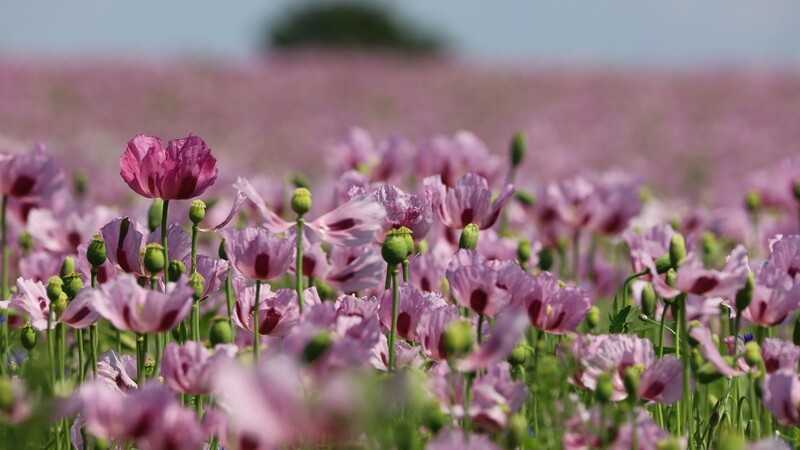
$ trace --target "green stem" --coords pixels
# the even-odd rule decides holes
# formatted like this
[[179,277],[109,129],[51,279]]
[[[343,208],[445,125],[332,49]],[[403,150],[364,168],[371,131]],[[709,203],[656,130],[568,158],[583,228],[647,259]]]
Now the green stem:
[[302,245],[304,221],[303,217],[299,215],[296,225],[297,229],[296,246],[296,259],[295,264],[296,274],[295,287],[297,295],[299,312],[302,314],[304,305],[303,292],[303,249]]
[[664,333],[666,325],[666,321],[667,313],[669,309],[669,305],[665,302],[664,306],[662,310],[662,316],[660,321],[659,334],[659,342],[658,346],[659,348],[658,352],[659,358],[663,358],[664,350]]
[[191,230],[191,258],[190,269],[192,274],[196,272],[197,260],[197,244],[199,232],[199,224],[193,224]]
[[399,301],[398,271],[397,267],[390,267],[391,272],[392,290],[392,315],[391,328],[388,342],[389,362],[388,371],[393,372],[395,368],[395,340],[397,324]]
[[[164,253],[164,257],[165,265],[169,264],[168,242],[167,237],[167,228],[168,216],[169,200],[165,199],[164,198],[163,202],[161,222],[161,239]],[[169,282],[169,277],[168,270],[164,270],[163,273],[165,285]]]
[[[9,288],[9,269],[8,265],[9,261],[9,249],[7,243],[7,226],[6,217],[8,196],[2,195],[2,205],[0,208],[0,244],[2,257],[0,263],[0,279],[1,281],[0,294],[2,294],[2,300],[8,300],[10,295]],[[0,356],[4,359],[0,365],[0,372],[4,377],[6,374],[6,368],[5,357],[8,347],[8,307],[2,311],[2,335],[0,338],[1,343],[0,352]]]
[[407,283],[408,281],[409,283],[409,260],[405,259],[402,263],[403,278],[403,282]]
[[194,301],[192,308],[192,320],[193,336],[193,340],[198,341],[199,343],[201,334],[200,331],[199,308],[199,301]]
[[231,267],[229,263],[225,285],[225,290],[227,309],[229,328],[234,331],[233,325],[232,316],[234,301],[232,285],[231,278]]
[[580,262],[580,235],[581,237],[580,229],[576,228],[573,235],[572,250],[572,265],[573,263],[572,272],[572,277],[576,282],[579,278]]
[[54,339],[52,327],[52,317],[54,313],[52,310],[49,310],[47,318],[46,341],[46,346],[49,360],[50,368],[50,380],[54,382],[56,370],[55,365],[56,364]]
[[480,346],[482,339],[482,331],[485,318],[484,314],[479,314],[479,317],[477,327],[477,340],[476,342],[478,346]]
[[78,362],[79,360],[78,369],[78,377],[79,383],[83,383],[84,379],[84,350],[83,329],[76,329],[75,331],[78,348]]
[[253,346],[253,355],[254,361],[257,366],[259,357],[259,343],[260,337],[259,332],[258,313],[260,301],[261,280],[256,280],[255,289],[255,297],[253,315],[253,337],[254,341]]
[[643,271],[635,273],[627,278],[624,282],[623,287],[623,308],[631,304],[628,299],[628,293],[630,285],[634,280],[641,276],[645,275],[649,273],[647,270],[643,270]]
[[96,379],[98,370],[97,363],[98,339],[97,327],[97,323],[93,323],[89,328],[90,336],[90,357],[92,361],[93,373]]
[[686,417],[680,417],[680,422],[687,422],[689,450],[695,449],[694,433],[694,422],[691,417],[691,409],[692,401],[690,395],[690,368],[690,359],[688,341],[688,324],[686,306],[686,294],[681,294],[678,299],[679,303],[680,326],[681,340],[681,355],[683,366],[683,398],[680,403],[683,403],[683,411]]
[[136,342],[137,362],[137,374],[136,379],[137,385],[141,388],[143,384],[145,377],[145,351],[146,353],[144,334],[137,334]]

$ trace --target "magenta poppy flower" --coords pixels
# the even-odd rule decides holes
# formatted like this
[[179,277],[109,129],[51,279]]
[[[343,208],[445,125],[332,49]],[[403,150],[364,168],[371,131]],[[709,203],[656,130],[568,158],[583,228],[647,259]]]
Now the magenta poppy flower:
[[188,341],[182,345],[172,342],[167,345],[164,350],[161,369],[161,374],[172,389],[185,394],[202,395],[210,393],[212,388],[211,377],[214,370],[223,360],[231,360],[236,356],[237,350],[236,346],[230,345],[218,345],[212,353],[203,343],[195,341]]
[[592,306],[589,296],[580,289],[572,287],[560,287],[555,277],[546,272],[539,275],[529,277],[531,281],[526,294],[522,299],[522,303],[525,308],[531,325],[543,331],[554,334],[563,334],[574,330],[582,323]]
[[795,345],[793,342],[784,340],[777,338],[766,338],[761,346],[762,357],[766,372],[771,373],[783,369],[789,369],[793,371],[797,368],[800,361],[800,346]]
[[423,351],[427,357],[436,361],[446,361],[449,356],[443,342],[443,336],[447,329],[454,321],[462,319],[458,308],[452,305],[444,305],[429,311],[423,315],[418,325],[416,333],[422,344]]
[[493,226],[500,214],[500,210],[513,194],[514,190],[512,185],[506,185],[498,197],[492,202],[492,192],[489,187],[486,179],[473,173],[468,173],[457,180],[453,187],[449,188],[444,185],[440,177],[430,177],[425,180],[426,186],[430,186],[437,194],[434,200],[434,205],[443,224],[449,228],[462,229],[470,223],[475,223],[481,230]]
[[98,371],[96,379],[100,382],[104,383],[109,387],[122,393],[126,393],[139,387],[135,381],[137,374],[136,360],[130,355],[125,354],[121,355],[117,355],[113,350],[109,350],[98,357],[97,364]]
[[767,327],[778,325],[795,312],[800,304],[800,279],[789,276],[785,270],[771,265],[764,265],[758,271],[756,276],[752,299],[748,307],[741,312],[743,317],[753,323]]
[[221,232],[225,238],[226,250],[231,263],[238,271],[249,279],[265,281],[278,277],[286,273],[293,261],[295,255],[294,242],[281,238],[262,228],[232,229],[228,228]]
[[111,281],[101,286],[99,290],[101,295],[94,303],[97,312],[112,323],[117,329],[132,331],[138,333],[152,333],[168,331],[176,327],[188,314],[191,308],[195,291],[187,282],[187,278],[183,276],[173,283],[169,283],[165,292],[146,289],[138,284],[135,275],[121,274]]
[[381,228],[378,240],[382,242],[386,233],[390,230],[405,227],[412,231],[412,240],[418,242],[425,238],[431,227],[433,218],[432,201],[436,195],[433,189],[429,188],[421,195],[407,194],[397,187],[390,185],[383,185],[373,194],[386,211],[386,217]]
[[766,375],[762,381],[761,390],[763,403],[781,425],[788,426],[800,426],[800,381],[796,372],[796,368],[790,368],[777,371]]
[[[435,308],[446,305],[446,302],[440,293],[422,293],[408,283],[402,283],[399,288],[399,295],[397,325],[397,333],[401,338],[412,341],[418,342],[417,327],[424,313]],[[392,316],[392,290],[385,290],[381,298],[379,315],[382,323],[387,329],[391,328]]]
[[[106,248],[107,259],[122,271],[139,275],[146,275],[143,262],[143,249],[148,243],[161,243],[161,231],[158,227],[154,232],[150,233],[146,226],[133,219],[124,217],[115,219],[102,227],[100,231]],[[191,250],[191,237],[179,224],[173,224],[168,228],[167,235],[169,254],[170,260],[185,260],[189,257]]]
[[41,146],[30,153],[0,154],[0,194],[28,201],[40,201],[48,199],[63,186],[64,174],[61,168],[52,157],[46,154]]
[[194,198],[201,195],[216,181],[217,175],[216,160],[211,154],[211,150],[201,138],[190,134],[187,138],[169,140],[166,150],[160,138],[143,135],[138,135],[128,142],[125,151],[120,159],[120,174],[129,187],[144,198],[161,198],[165,200]]
[[488,263],[480,254],[473,250],[459,250],[454,257],[447,269],[446,276],[450,286],[452,296],[463,306],[469,308],[478,314],[493,317],[509,303],[511,297],[508,291],[497,284],[500,273],[493,265]]

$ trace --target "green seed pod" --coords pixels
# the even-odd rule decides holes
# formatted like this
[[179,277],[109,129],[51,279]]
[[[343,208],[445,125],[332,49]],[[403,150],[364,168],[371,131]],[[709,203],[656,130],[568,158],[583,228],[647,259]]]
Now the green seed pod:
[[613,383],[611,376],[607,373],[603,373],[598,376],[596,383],[596,390],[595,392],[599,401],[602,403],[606,403],[610,402],[614,394]]
[[227,253],[225,247],[225,239],[222,239],[219,246],[218,251],[218,255],[220,259],[227,261],[228,259]]
[[629,400],[634,401],[638,400],[638,393],[639,383],[643,369],[643,365],[636,365],[625,368],[623,375],[623,381]]
[[520,165],[523,160],[526,150],[526,135],[522,132],[517,132],[513,137],[511,141],[510,148],[510,155],[511,163],[512,167],[516,167]]
[[526,360],[528,352],[526,347],[522,345],[517,345],[508,356],[507,360],[512,366],[516,366],[523,365]]
[[209,336],[211,343],[215,346],[219,344],[228,344],[233,342],[233,331],[227,319],[223,318],[218,318],[214,320],[210,330]]
[[759,194],[755,191],[751,191],[746,193],[744,203],[745,201],[745,207],[747,211],[751,214],[757,212],[761,205],[761,199]]
[[204,218],[206,213],[206,205],[204,201],[199,199],[192,201],[189,211],[189,219],[194,225],[198,225]]
[[667,272],[673,268],[669,253],[669,251],[663,255],[659,257],[654,261],[656,270],[659,274],[663,274]]
[[731,433],[733,434],[728,434],[720,438],[717,445],[717,450],[744,450],[748,447],[745,439],[737,434]]
[[473,223],[469,223],[471,224],[466,225],[462,231],[459,242],[459,248],[462,249],[475,250],[477,247],[479,235],[479,230],[478,226]]
[[24,252],[28,252],[32,250],[33,246],[33,239],[31,235],[26,231],[20,233],[19,242],[20,246]]
[[539,253],[539,268],[543,271],[549,271],[553,264],[554,259],[553,256],[553,250],[550,248],[543,248]]
[[707,232],[702,233],[700,242],[702,250],[705,255],[712,255],[716,252],[718,244],[715,235],[711,232]]
[[289,177],[289,181],[295,188],[301,188],[299,187],[310,189],[310,183],[308,179],[301,175],[297,173],[292,173]]
[[641,308],[643,313],[649,317],[655,317],[655,306],[657,297],[652,285],[650,283],[646,283],[642,291],[641,296]]
[[516,414],[510,418],[507,429],[506,440],[506,448],[512,449],[521,448],[526,439],[528,439],[528,426],[527,421],[523,416]]
[[594,306],[587,312],[586,319],[587,326],[591,329],[595,329],[598,325],[600,321],[600,311],[598,307]]
[[521,190],[514,193],[514,198],[521,204],[526,207],[530,207],[535,204],[536,198],[534,194],[526,191]]
[[71,256],[67,256],[64,260],[60,269],[59,275],[62,277],[71,273],[75,272],[75,259]]
[[429,401],[428,405],[422,408],[422,414],[421,423],[434,434],[444,426],[447,421],[447,419],[438,402],[433,401]]
[[165,260],[164,249],[162,245],[157,243],[152,243],[145,246],[144,253],[144,267],[147,272],[151,274],[156,274],[161,272],[165,267],[166,262]]
[[800,180],[796,180],[794,185],[793,188],[793,192],[794,196],[797,201],[800,201]]
[[412,235],[412,231],[406,227],[402,227],[395,229],[396,233],[403,237],[408,249],[408,254],[407,258],[414,253],[415,247]]
[[204,291],[204,287],[205,281],[204,277],[197,272],[190,274],[189,281],[189,285],[195,289],[194,298],[196,302],[201,299],[203,295]]
[[666,273],[665,282],[667,285],[674,288],[676,284],[677,274],[675,270],[673,269],[669,269]]
[[669,253],[671,265],[673,268],[677,268],[683,263],[686,258],[686,248],[684,238],[680,233],[674,232],[670,242]]
[[49,278],[48,283],[46,288],[48,299],[52,302],[57,301],[59,297],[63,294],[63,287],[64,283],[60,276],[54,276]]
[[73,186],[76,198],[79,199],[83,199],[86,195],[88,184],[88,177],[87,173],[83,170],[79,169],[74,172],[73,179]]
[[55,301],[51,301],[51,306],[57,318],[59,318],[68,305],[68,298],[66,293],[62,292],[59,296]]
[[100,235],[95,235],[92,239],[88,246],[87,251],[87,259],[90,264],[94,267],[98,267],[105,262],[107,257],[106,252],[106,248],[103,240]]
[[744,351],[744,358],[746,363],[751,366],[758,366],[761,364],[762,360],[761,350],[759,346],[754,340],[745,344]]
[[307,344],[303,351],[302,358],[303,362],[310,364],[320,357],[328,349],[332,342],[332,338],[329,332],[325,331],[321,331],[314,336]]
[[683,448],[680,439],[676,437],[670,437],[657,442],[657,450],[680,450]]
[[67,295],[68,299],[73,299],[77,294],[83,286],[83,282],[79,273],[72,273],[62,277],[63,285],[63,292]]
[[14,401],[14,395],[12,382],[10,378],[2,377],[4,378],[0,378],[0,410],[7,411],[13,407]]
[[152,233],[156,229],[161,226],[162,217],[163,211],[163,200],[159,198],[155,198],[152,203],[148,211],[148,228]]
[[795,322],[792,339],[794,344],[800,346],[800,314],[799,312],[795,319]]
[[518,260],[522,263],[526,262],[530,259],[531,255],[531,242],[527,239],[523,238],[518,241],[517,254]]
[[188,273],[185,265],[182,261],[176,260],[171,260],[168,266],[168,272],[169,280],[174,281],[179,279],[182,274]]
[[741,312],[746,309],[749,305],[752,299],[754,291],[754,276],[751,271],[748,276],[744,287],[737,291],[735,298],[735,303],[737,310]]
[[37,334],[29,322],[26,322],[21,331],[20,335],[20,339],[23,346],[27,351],[31,351],[36,347],[38,335]]
[[291,208],[299,217],[303,216],[311,210],[312,204],[312,198],[311,193],[308,188],[302,187],[297,187],[294,192],[291,201]]
[[387,235],[381,249],[381,253],[384,260],[391,266],[395,266],[403,262],[409,256],[409,249],[405,237],[396,230],[392,230],[387,233]]
[[456,320],[448,326],[442,338],[444,346],[448,356],[456,356],[468,353],[471,350],[473,341],[472,325],[465,320]]

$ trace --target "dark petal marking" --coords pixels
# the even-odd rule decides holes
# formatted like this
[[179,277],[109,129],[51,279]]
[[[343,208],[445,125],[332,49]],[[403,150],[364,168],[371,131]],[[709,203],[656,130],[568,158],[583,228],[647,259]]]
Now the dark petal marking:
[[254,267],[255,273],[258,278],[267,278],[269,274],[269,270],[270,256],[265,253],[259,253],[256,257]]
[[708,276],[700,276],[694,283],[689,290],[689,292],[699,295],[701,295],[708,292],[718,285],[719,282],[716,278]]
[[563,321],[565,317],[566,311],[561,311],[557,318],[555,322],[551,324],[548,328],[551,330],[557,329],[561,324]]
[[173,325],[178,314],[178,310],[173,310],[166,313],[159,324],[157,331],[161,332],[169,330]]
[[69,323],[76,323],[85,318],[91,311],[89,307],[87,306],[82,307],[77,313],[72,316],[74,317],[64,319],[64,322]]
[[182,178],[180,186],[176,195],[177,198],[182,199],[186,199],[191,198],[194,194],[198,179],[197,177],[191,174],[189,174]]
[[446,359],[448,355],[445,344],[445,338],[444,333],[442,333],[439,338],[439,340],[437,348],[439,355],[442,359]]
[[314,258],[304,255],[302,259],[303,269],[303,276],[311,276],[316,266],[316,261]]
[[259,333],[263,335],[268,335],[279,323],[282,316],[275,308],[270,308],[267,312],[266,316],[262,323],[259,326]]
[[532,325],[536,323],[542,308],[543,303],[540,299],[536,299],[531,302],[528,308],[528,313],[530,322]]
[[67,239],[69,244],[73,250],[76,250],[77,248],[81,243],[81,238],[80,234],[74,231],[69,233]]
[[9,195],[19,197],[26,196],[32,192],[35,185],[35,179],[26,175],[22,175],[16,179],[10,190]]
[[402,337],[407,339],[410,331],[411,323],[411,317],[407,312],[403,312],[398,315],[397,319],[397,323],[396,325],[398,334]]
[[465,208],[462,212],[460,217],[462,226],[465,226],[473,222],[474,213],[472,208]]
[[470,307],[475,311],[480,314],[485,310],[488,303],[488,294],[479,288],[471,293],[470,298]]
[[341,231],[349,229],[354,227],[358,222],[354,219],[350,218],[346,218],[332,224],[328,225],[328,229],[331,231]]
[[665,387],[663,383],[659,381],[655,381],[647,387],[647,389],[641,395],[643,398],[652,399],[662,393]]

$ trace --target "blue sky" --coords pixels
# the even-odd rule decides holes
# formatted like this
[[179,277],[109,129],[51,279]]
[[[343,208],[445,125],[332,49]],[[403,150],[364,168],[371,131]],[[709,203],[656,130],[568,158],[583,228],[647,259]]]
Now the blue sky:
[[[674,1],[622,0],[585,1],[481,0],[372,0],[390,7],[403,17],[449,38],[457,54],[465,59],[493,63],[579,63],[583,64],[683,66],[699,64],[728,64],[766,66],[800,66],[800,2],[796,0],[735,1],[731,0]],[[0,53],[27,56],[53,56],[70,57],[81,54],[141,55],[162,58],[185,54],[223,58],[246,58],[254,53],[259,24],[303,0],[214,0],[71,0],[4,0],[0,10]]]

